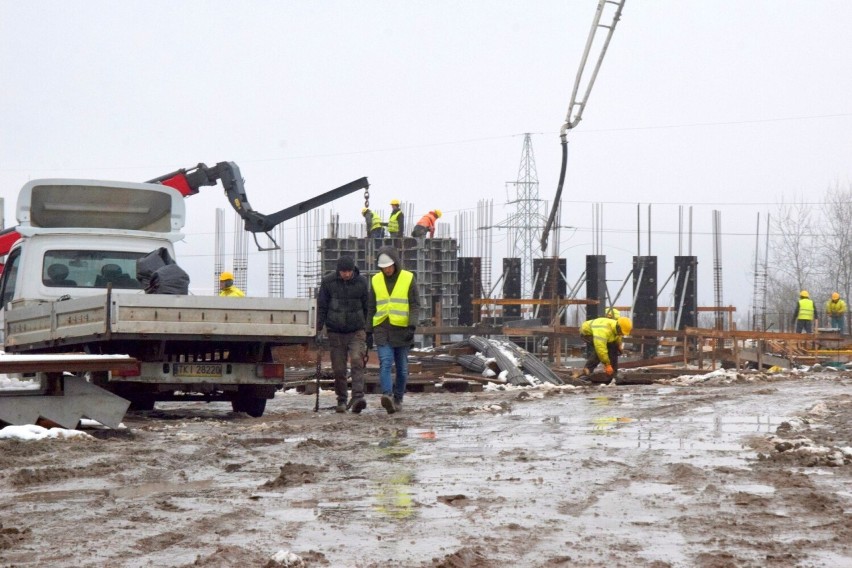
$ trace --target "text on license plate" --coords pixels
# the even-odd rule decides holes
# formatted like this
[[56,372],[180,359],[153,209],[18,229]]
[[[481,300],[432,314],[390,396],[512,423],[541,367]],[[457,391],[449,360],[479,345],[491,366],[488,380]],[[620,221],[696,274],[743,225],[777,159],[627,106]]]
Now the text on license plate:
[[201,377],[222,377],[222,364],[196,363],[175,363],[173,370],[173,374],[178,376]]

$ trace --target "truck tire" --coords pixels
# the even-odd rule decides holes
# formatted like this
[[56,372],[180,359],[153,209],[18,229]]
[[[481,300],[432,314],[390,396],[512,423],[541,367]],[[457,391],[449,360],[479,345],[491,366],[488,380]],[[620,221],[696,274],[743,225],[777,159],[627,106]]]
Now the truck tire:
[[247,389],[241,388],[236,397],[231,402],[231,407],[236,412],[243,412],[255,418],[260,418],[266,409],[266,397],[258,396],[254,389]]
[[148,395],[136,395],[128,398],[130,402],[129,410],[142,411],[150,411],[154,409],[155,402],[154,398]]

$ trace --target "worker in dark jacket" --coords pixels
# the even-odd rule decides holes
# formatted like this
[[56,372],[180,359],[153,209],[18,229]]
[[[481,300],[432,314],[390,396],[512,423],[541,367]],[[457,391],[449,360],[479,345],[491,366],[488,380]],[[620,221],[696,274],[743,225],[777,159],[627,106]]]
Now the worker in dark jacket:
[[818,320],[818,314],[814,302],[810,299],[808,290],[802,290],[794,312],[795,333],[812,333],[814,322]]
[[[401,410],[408,376],[408,352],[412,346],[420,305],[415,274],[402,268],[399,255],[395,248],[386,246],[377,250],[377,264],[380,270],[371,278],[371,289],[368,298],[367,337],[368,348],[375,341],[380,363],[380,382],[382,393],[381,403],[389,415]],[[395,382],[391,377],[391,366],[396,368]]]
[[[366,329],[368,302],[368,294],[367,281],[360,273],[352,258],[347,256],[343,256],[338,259],[335,272],[330,272],[323,277],[317,298],[317,328],[320,335],[326,334],[330,351],[337,403],[336,411],[343,414],[350,406],[353,413],[360,413],[366,406],[364,395],[364,371],[367,353],[366,340]],[[352,397],[347,406],[347,357],[351,366],[352,384]]]

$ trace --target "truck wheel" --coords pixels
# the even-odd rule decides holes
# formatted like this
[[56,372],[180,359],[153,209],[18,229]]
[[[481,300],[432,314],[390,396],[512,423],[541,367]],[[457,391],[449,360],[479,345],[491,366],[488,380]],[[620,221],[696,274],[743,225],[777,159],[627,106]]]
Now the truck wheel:
[[266,403],[266,398],[244,395],[232,400],[232,407],[234,412],[244,412],[253,417],[260,417],[264,414]]
[[142,395],[138,395],[131,397],[127,397],[130,401],[129,410],[144,411],[150,411],[154,409],[155,399],[154,401],[153,397]]

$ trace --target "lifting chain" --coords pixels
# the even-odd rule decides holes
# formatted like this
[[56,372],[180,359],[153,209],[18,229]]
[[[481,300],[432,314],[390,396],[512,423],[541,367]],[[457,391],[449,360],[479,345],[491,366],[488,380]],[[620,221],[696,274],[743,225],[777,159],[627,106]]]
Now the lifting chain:
[[369,209],[369,197],[370,199],[369,184],[364,190],[364,207],[368,209]]

